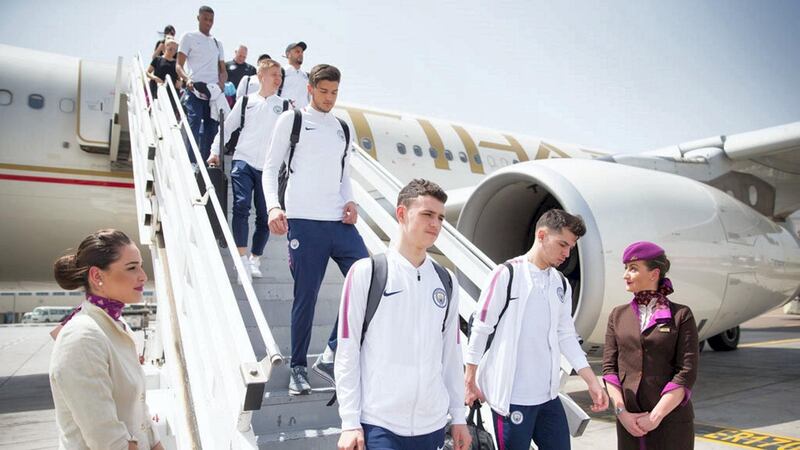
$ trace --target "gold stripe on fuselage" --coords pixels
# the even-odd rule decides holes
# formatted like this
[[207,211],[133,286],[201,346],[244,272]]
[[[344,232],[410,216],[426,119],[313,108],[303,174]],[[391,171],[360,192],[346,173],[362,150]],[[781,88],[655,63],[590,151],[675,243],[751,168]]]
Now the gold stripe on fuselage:
[[23,171],[38,172],[63,174],[108,177],[130,179],[134,178],[131,172],[115,172],[65,168],[41,166],[24,165],[0,163],[0,169]]

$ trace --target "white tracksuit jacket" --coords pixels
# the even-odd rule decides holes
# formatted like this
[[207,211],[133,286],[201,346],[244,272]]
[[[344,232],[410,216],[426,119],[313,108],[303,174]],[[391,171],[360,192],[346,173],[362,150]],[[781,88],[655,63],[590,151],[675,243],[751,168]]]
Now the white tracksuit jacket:
[[442,329],[445,313],[444,288],[429,257],[418,269],[394,249],[387,250],[388,277],[384,295],[371,322],[362,347],[361,336],[371,275],[371,259],[358,260],[352,267],[345,280],[340,308],[337,352],[335,362],[336,387],[343,430],[360,428],[362,423],[380,426],[400,436],[416,436],[430,433],[445,427],[449,412],[455,425],[465,423],[463,368],[458,317],[458,285],[452,273],[454,288],[444,333]]
[[[465,363],[478,365],[476,381],[487,402],[494,411],[504,416],[510,414],[510,402],[516,369],[520,332],[525,309],[533,286],[533,281],[524,255],[511,260],[514,270],[511,298],[507,310],[498,324],[499,315],[505,303],[509,278],[509,273],[504,265],[498,266],[492,273],[483,289],[478,303],[465,358]],[[562,353],[576,371],[589,366],[585,354],[580,346],[571,313],[571,288],[568,282],[566,292],[559,292],[563,290],[561,277],[555,269],[549,269],[550,330],[547,337],[551,350],[549,354],[530,354],[530,358],[541,361],[551,360],[552,371],[551,375],[550,398],[554,398],[558,395],[560,376],[560,357]],[[497,323],[495,336],[490,349],[484,353],[488,337],[495,328]]]

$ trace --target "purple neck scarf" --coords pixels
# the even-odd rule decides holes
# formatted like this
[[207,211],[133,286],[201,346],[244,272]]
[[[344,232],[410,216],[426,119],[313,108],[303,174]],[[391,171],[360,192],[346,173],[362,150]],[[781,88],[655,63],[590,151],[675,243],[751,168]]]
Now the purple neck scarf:
[[[102,309],[113,319],[118,321],[121,315],[125,304],[119,301],[112,299],[99,296],[92,294],[87,294],[86,299],[92,304]],[[82,309],[80,305],[64,318],[61,323],[62,327],[70,320]]]
[[656,304],[654,312],[645,328],[646,329],[652,326],[656,323],[669,321],[672,317],[667,296],[673,293],[674,291],[670,278],[664,278],[660,283],[657,290],[640,291],[636,293],[631,303],[635,313],[639,318],[640,314],[640,308],[648,305],[655,298]]

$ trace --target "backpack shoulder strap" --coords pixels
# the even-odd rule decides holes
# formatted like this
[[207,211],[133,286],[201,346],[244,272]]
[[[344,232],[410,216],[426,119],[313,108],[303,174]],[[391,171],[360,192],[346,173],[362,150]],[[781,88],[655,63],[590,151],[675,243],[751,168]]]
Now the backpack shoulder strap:
[[245,124],[245,113],[248,101],[248,97],[246,92],[242,99],[241,112],[239,129],[243,128]]
[[350,146],[350,131],[348,126],[346,122],[341,118],[337,117],[337,119],[342,127],[345,138],[345,145],[343,154],[341,160],[341,164],[340,183],[343,179],[344,169],[346,160],[347,152]]
[[361,332],[361,344],[363,345],[364,339],[370,323],[373,318],[383,296],[388,276],[388,265],[385,252],[371,256],[371,262],[372,266],[370,284],[368,292],[367,302],[363,324]]
[[562,283],[562,287],[565,294],[567,291],[567,286],[568,282],[566,276],[560,271],[556,270],[560,278]]
[[293,172],[291,165],[293,158],[294,153],[297,143],[299,142],[300,132],[302,124],[302,112],[298,109],[294,109],[294,118],[293,125],[290,137],[290,148],[289,157],[287,165],[287,169],[289,173]]
[[450,305],[450,301],[452,297],[453,289],[453,283],[452,278],[446,268],[445,268],[435,261],[433,259],[432,262],[437,274],[445,289],[446,295],[445,316],[442,325],[442,332],[444,332],[448,316]]
[[510,261],[506,261],[503,265],[506,267],[509,272],[509,279],[507,287],[505,303],[498,317],[498,323],[508,308],[511,297],[511,291],[513,282],[514,272],[513,265]]
[[[288,110],[289,106],[289,102],[288,100],[284,100],[283,103],[283,110],[284,112]],[[299,136],[298,134],[298,138],[299,140]]]
[[279,96],[281,96],[284,85],[285,79],[285,70],[282,66],[281,68],[281,83],[278,89],[277,94]]

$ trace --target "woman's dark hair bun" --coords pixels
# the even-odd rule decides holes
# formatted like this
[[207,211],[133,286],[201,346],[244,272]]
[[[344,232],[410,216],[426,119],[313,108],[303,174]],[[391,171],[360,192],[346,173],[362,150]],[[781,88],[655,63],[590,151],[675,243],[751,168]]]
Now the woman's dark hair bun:
[[73,290],[82,287],[88,292],[90,287],[88,279],[89,269],[94,266],[106,271],[107,267],[119,258],[119,249],[132,243],[129,237],[119,230],[106,229],[95,232],[83,239],[77,251],[60,257],[54,262],[54,277],[59,286],[67,290]]

